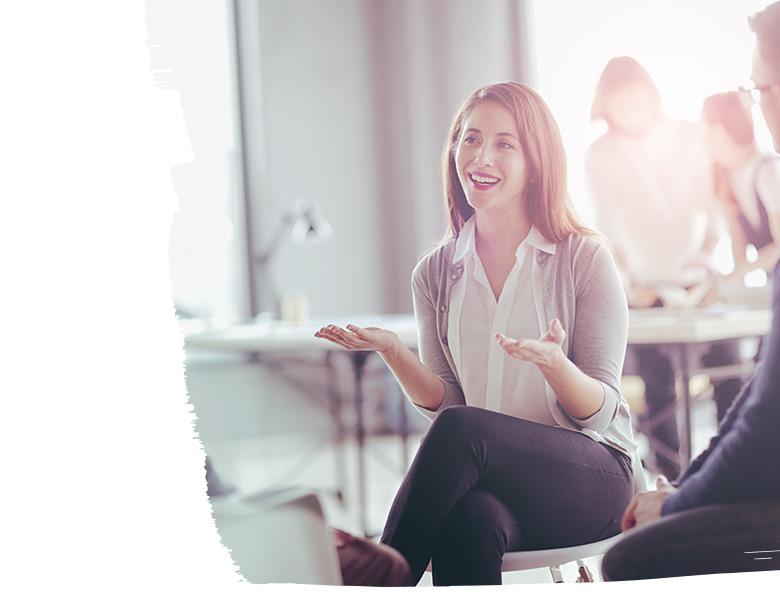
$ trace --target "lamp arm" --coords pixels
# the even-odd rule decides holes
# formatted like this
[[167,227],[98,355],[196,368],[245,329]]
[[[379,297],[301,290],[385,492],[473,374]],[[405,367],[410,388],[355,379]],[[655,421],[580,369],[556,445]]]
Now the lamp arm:
[[270,242],[266,247],[265,251],[259,255],[256,259],[260,266],[263,266],[270,261],[277,251],[288,234],[294,224],[296,217],[293,213],[287,213],[283,218],[275,232],[274,236]]

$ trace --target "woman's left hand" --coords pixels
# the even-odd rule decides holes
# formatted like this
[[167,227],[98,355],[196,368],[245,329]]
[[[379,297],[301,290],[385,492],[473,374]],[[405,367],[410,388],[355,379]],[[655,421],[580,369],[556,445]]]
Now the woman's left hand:
[[532,362],[541,368],[551,367],[564,355],[562,351],[562,344],[565,339],[566,334],[557,318],[551,321],[549,330],[539,340],[525,339],[516,340],[500,334],[495,334],[498,342],[507,354],[517,359]]

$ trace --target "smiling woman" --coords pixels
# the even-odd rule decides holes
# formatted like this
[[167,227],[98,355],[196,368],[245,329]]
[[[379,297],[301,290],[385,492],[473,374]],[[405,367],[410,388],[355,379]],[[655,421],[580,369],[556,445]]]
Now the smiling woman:
[[485,86],[473,92],[456,113],[444,148],[443,175],[449,230],[445,240],[418,263],[412,275],[414,304],[419,336],[419,358],[401,344],[395,332],[374,328],[328,326],[315,334],[347,348],[379,352],[417,408],[433,421],[393,502],[381,541],[399,551],[407,561],[415,584],[431,562],[434,585],[501,584],[501,561],[505,551],[573,546],[607,538],[618,533],[620,517],[632,494],[630,454],[635,447],[627,404],[618,391],[628,325],[627,305],[612,256],[579,220],[568,201],[565,154],[556,123],[543,99],[527,85],[510,82]]

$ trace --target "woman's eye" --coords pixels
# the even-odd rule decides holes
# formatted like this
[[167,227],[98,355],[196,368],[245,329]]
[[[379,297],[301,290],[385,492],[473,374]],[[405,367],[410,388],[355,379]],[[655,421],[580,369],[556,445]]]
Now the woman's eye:
[[463,141],[463,142],[467,144],[471,144],[478,143],[478,141],[476,137],[472,136],[466,136]]
[[506,142],[499,142],[498,147],[502,149],[512,149],[513,147],[510,143]]

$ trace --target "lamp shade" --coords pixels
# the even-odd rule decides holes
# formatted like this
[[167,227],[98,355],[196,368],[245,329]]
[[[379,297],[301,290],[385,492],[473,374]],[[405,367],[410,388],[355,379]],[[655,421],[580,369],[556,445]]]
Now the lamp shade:
[[293,242],[297,244],[315,244],[329,239],[333,234],[333,230],[330,224],[321,216],[318,204],[314,201],[303,198],[299,198],[296,202],[294,211],[295,219],[290,235]]

